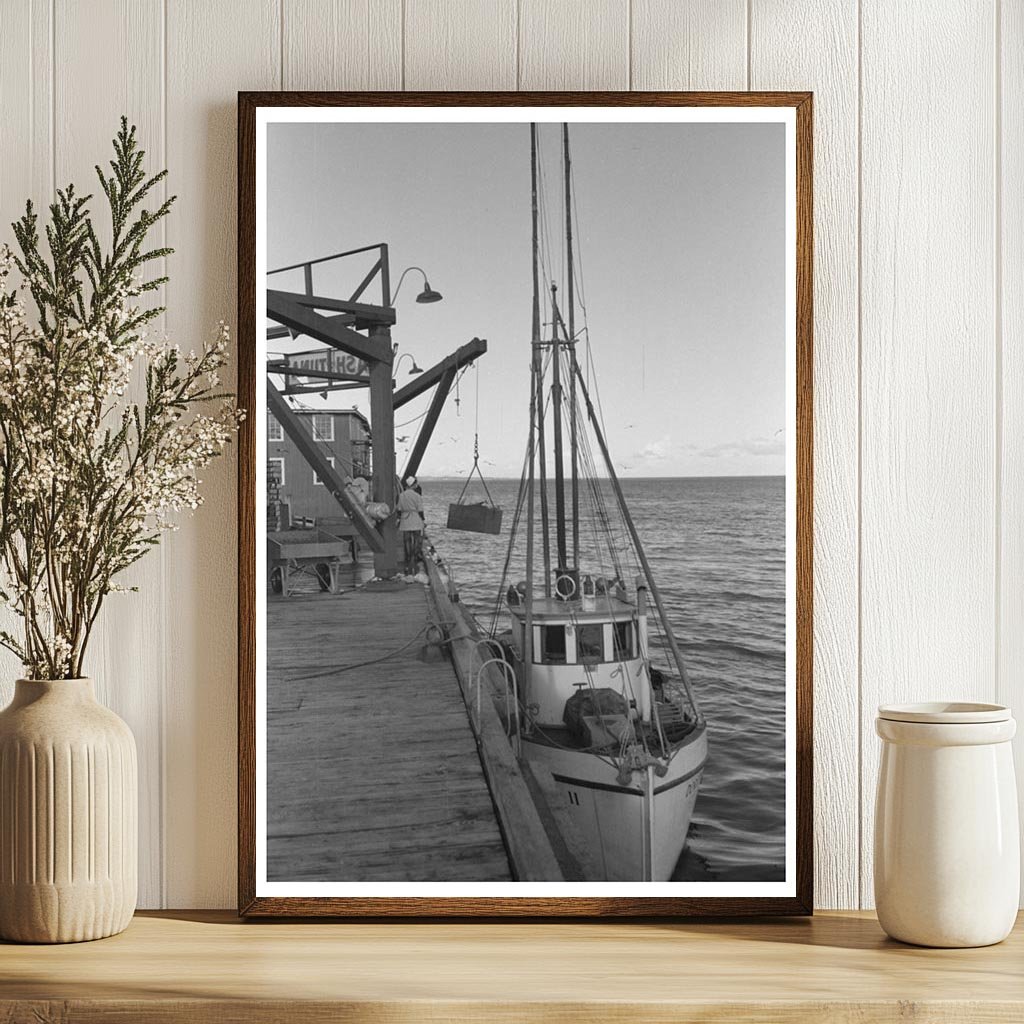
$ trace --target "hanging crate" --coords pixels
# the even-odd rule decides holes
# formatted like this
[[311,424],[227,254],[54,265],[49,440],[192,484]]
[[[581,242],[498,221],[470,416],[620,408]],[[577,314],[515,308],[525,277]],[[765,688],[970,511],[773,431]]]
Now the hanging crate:
[[[478,464],[478,453],[475,446],[475,453],[473,465],[458,500],[449,505],[447,524],[448,529],[489,534],[499,534],[501,530],[502,510],[494,504]],[[465,501],[466,492],[472,479],[474,472],[478,475],[486,496],[486,501],[471,503]]]
[[448,529],[491,534],[499,534],[501,530],[502,518],[502,510],[484,502],[469,504],[460,502],[449,504],[447,523]]

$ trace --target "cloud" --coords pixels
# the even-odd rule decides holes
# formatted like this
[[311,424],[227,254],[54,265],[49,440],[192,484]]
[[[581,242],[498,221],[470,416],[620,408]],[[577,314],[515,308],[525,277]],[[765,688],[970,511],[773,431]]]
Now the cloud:
[[649,442],[638,451],[631,456],[632,460],[650,462],[663,461],[671,455],[673,446],[669,434],[658,440]]
[[737,441],[727,442],[704,448],[692,447],[693,453],[703,458],[715,459],[742,456],[765,457],[784,455],[786,450],[785,439],[780,432],[773,437],[760,436]]

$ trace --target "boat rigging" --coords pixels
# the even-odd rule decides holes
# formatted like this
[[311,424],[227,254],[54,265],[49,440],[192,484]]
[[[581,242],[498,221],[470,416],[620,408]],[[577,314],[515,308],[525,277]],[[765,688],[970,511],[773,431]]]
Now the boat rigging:
[[[530,377],[530,419],[524,468],[490,631],[515,673],[520,753],[536,772],[547,774],[553,815],[586,853],[585,876],[593,880],[669,880],[682,851],[707,754],[706,724],[699,710],[665,606],[613,464],[601,419],[577,356],[573,172],[568,124],[561,128],[564,229],[565,310],[555,281],[540,285],[546,225],[542,225],[543,192],[538,127],[530,125],[532,276],[533,284]],[[520,564],[517,544],[525,520],[524,579],[510,584],[511,568]],[[654,664],[663,655],[670,659],[671,669]]]

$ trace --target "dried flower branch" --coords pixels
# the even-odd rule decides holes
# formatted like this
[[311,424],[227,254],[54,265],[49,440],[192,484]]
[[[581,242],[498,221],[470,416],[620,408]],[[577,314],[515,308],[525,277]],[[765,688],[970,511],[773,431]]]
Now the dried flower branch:
[[[141,306],[139,297],[158,288],[167,278],[143,279],[146,265],[171,253],[170,248],[145,249],[147,234],[170,210],[173,196],[151,211],[140,205],[167,172],[146,176],[135,130],[123,117],[109,176],[95,168],[109,208],[112,231],[109,245],[101,245],[87,206],[91,196],[78,197],[72,186],[58,193],[45,228],[45,252],[32,203],[13,226],[20,254],[0,247],[0,562],[4,571],[0,597],[21,618],[20,636],[0,630],[0,644],[17,654],[31,679],[80,677],[88,642],[105,596],[120,589],[114,578],[158,542],[162,530],[174,529],[173,514],[200,505],[198,471],[223,451],[242,418],[231,395],[219,390],[218,372],[227,360],[228,331],[223,322],[214,341],[185,356],[175,346],[147,339],[146,327],[164,308]],[[136,366],[144,367],[145,399],[131,400],[131,385]],[[31,318],[26,308],[26,290],[36,307]],[[14,286],[13,271],[19,272],[23,282]]]

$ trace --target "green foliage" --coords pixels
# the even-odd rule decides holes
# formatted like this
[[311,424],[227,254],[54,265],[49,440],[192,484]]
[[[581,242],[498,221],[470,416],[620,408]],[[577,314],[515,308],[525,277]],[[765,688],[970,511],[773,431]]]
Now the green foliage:
[[[164,311],[159,305],[144,307],[139,298],[160,288],[167,277],[144,278],[148,265],[172,253],[167,247],[147,248],[148,234],[169,213],[174,196],[147,208],[167,171],[148,176],[135,131],[123,117],[108,172],[95,168],[109,216],[110,242],[101,242],[89,209],[92,196],[78,196],[73,186],[58,191],[41,238],[39,219],[31,203],[13,228],[20,253],[0,250],[0,554],[6,574],[0,596],[22,620],[21,635],[0,631],[0,643],[19,655],[32,678],[81,676],[86,647],[105,595],[120,589],[113,578],[155,545],[162,530],[175,528],[170,514],[199,505],[197,470],[222,452],[240,418],[231,396],[220,391],[218,371],[226,362],[227,328],[222,324],[215,340],[183,356],[175,346],[147,340],[147,325]],[[20,293],[27,289],[35,307],[31,320]],[[18,289],[8,283],[14,269],[24,278]],[[220,402],[212,415],[198,410],[210,402]],[[144,399],[130,400],[144,385]]]

